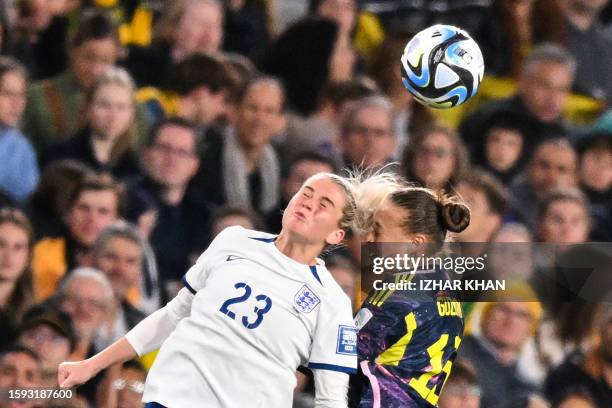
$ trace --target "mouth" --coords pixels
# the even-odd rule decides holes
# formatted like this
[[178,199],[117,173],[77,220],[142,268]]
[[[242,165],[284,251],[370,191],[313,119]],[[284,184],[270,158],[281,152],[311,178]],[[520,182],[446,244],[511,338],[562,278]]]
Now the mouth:
[[302,212],[298,211],[296,211],[294,215],[295,217],[301,221],[306,221],[306,217],[305,216]]

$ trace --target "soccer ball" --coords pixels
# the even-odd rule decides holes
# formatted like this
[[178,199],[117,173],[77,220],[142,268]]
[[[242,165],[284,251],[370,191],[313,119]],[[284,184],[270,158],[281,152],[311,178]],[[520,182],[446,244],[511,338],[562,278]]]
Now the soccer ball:
[[484,73],[484,63],[482,54],[478,45],[465,30],[449,25],[434,25],[416,34],[407,44],[401,58],[401,72],[403,84],[419,102],[434,108],[448,108],[460,105],[476,94]]

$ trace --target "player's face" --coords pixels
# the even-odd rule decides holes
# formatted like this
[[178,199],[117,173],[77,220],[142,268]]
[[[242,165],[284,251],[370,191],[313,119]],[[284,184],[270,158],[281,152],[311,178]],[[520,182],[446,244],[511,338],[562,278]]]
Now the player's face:
[[333,169],[329,164],[310,160],[304,160],[294,164],[287,179],[284,183],[283,188],[284,186],[283,196],[288,201],[297,193],[306,180],[318,173],[326,173],[324,172],[332,173]]
[[122,134],[128,130],[134,118],[134,104],[131,91],[126,87],[115,84],[108,84],[99,88],[95,93],[89,113],[91,126],[97,136],[113,142]]
[[339,228],[339,223],[343,216],[343,210],[347,203],[345,194],[339,186],[325,176],[310,178],[301,188],[290,201],[284,213],[282,223],[284,229],[300,241],[311,244],[324,243],[333,245],[341,242],[344,237],[344,231]]
[[382,242],[392,242],[396,243],[409,241],[413,238],[407,234],[402,227],[404,221],[407,216],[407,211],[393,204],[390,200],[386,200],[376,211],[374,215],[374,226],[372,234],[368,239],[369,241]]

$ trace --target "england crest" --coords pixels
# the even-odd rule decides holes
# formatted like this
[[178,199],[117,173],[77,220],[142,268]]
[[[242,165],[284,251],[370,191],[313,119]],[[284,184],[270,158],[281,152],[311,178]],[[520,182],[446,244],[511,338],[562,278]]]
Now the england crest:
[[303,313],[310,313],[320,302],[320,300],[309,286],[305,284],[301,288],[294,296],[294,304],[297,310]]

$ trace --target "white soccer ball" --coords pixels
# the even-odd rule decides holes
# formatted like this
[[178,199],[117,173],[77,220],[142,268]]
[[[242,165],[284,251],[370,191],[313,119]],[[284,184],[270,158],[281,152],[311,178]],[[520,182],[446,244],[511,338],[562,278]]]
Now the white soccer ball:
[[434,108],[449,108],[462,104],[475,95],[484,75],[484,60],[479,46],[465,30],[449,25],[434,25],[416,34],[407,44],[401,58],[401,72],[403,84],[419,102]]

